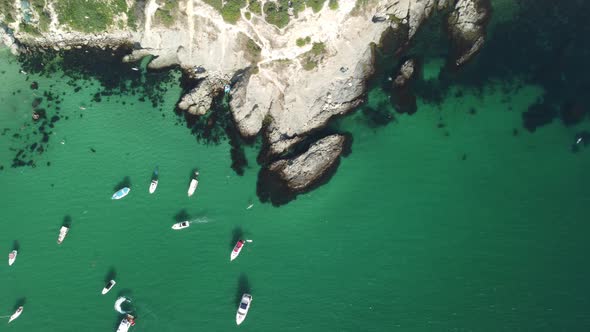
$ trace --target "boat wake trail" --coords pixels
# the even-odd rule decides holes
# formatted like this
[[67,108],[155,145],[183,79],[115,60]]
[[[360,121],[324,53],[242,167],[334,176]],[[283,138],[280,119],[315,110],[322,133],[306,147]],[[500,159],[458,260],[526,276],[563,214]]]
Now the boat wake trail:
[[208,223],[212,220],[210,220],[206,217],[201,217],[188,221],[192,224],[201,224]]
[[122,314],[126,314],[127,312],[123,310],[122,310],[121,306],[125,301],[130,302],[132,301],[124,297],[119,297],[116,301],[114,305],[114,309],[118,312]]

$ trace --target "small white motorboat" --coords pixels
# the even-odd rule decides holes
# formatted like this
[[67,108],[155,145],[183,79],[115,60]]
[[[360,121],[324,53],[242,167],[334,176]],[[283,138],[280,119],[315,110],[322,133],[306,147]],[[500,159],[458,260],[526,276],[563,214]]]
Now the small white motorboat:
[[243,294],[242,298],[237,311],[236,317],[236,321],[237,325],[240,325],[245,319],[249,310],[251,302],[252,302],[252,296],[249,294]]
[[62,226],[60,230],[60,231],[57,242],[59,244],[61,244],[65,238],[69,230],[70,229],[66,226]]
[[16,319],[21,315],[23,310],[23,306],[20,306],[15,312],[15,313],[10,316],[8,323],[9,323]]
[[199,172],[197,171],[196,170],[194,178],[191,180],[188,191],[188,196],[191,197],[194,193],[197,188],[198,184],[198,180]]
[[149,188],[149,193],[152,194],[156,191],[158,183],[158,169],[157,167],[154,171],[151,182]]
[[184,222],[180,222],[173,225],[172,228],[174,230],[180,230],[186,228],[188,228],[190,226],[190,222],[188,221],[182,221]]
[[114,200],[118,200],[123,198],[129,194],[130,190],[130,188],[126,187],[124,187],[113,194],[112,199]]
[[237,258],[241,251],[245,243],[245,241],[243,240],[239,240],[234,247],[230,255],[230,261],[232,261],[236,258]]
[[114,280],[110,280],[102,290],[101,294],[104,295],[108,293],[116,284],[116,281]]
[[122,320],[119,325],[116,331],[119,332],[128,332],[130,327],[135,325],[135,317],[129,314],[126,314],[126,315]]
[[17,250],[14,250],[10,252],[8,256],[8,262],[9,266],[13,265],[14,261],[15,262],[17,255]]

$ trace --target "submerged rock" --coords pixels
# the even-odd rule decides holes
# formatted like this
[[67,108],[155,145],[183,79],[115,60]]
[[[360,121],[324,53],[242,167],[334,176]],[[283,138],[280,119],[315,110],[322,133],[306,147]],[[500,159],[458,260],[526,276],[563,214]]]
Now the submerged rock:
[[448,18],[447,25],[450,36],[452,47],[451,57],[456,67],[460,67],[472,58],[482,47],[485,40],[486,28],[491,16],[491,7],[490,0],[458,0]]
[[296,157],[291,159],[283,159],[272,163],[268,168],[272,172],[276,173],[285,183],[289,189],[295,192],[302,192],[314,185],[335,163],[343,151],[345,140],[345,136],[341,135],[332,135],[321,139],[311,145],[307,151]]
[[412,114],[416,112],[417,106],[416,97],[412,91],[410,85],[416,74],[417,70],[417,63],[415,59],[408,59],[402,63],[394,80],[392,86],[392,101],[393,105],[398,112]]

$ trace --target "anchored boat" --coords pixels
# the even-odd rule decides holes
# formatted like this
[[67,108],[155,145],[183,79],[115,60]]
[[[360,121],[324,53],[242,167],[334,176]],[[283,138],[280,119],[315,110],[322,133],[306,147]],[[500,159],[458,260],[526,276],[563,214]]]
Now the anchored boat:
[[234,247],[230,255],[230,261],[232,261],[236,258],[237,258],[241,251],[245,243],[245,241],[243,240],[239,240]]
[[182,229],[187,228],[190,226],[190,222],[188,221],[182,221],[184,222],[180,222],[173,225],[172,228],[174,230],[178,230]]
[[10,316],[8,323],[9,323],[16,319],[21,315],[23,310],[23,306],[20,306],[15,312],[14,314]]
[[116,331],[119,332],[128,332],[130,327],[135,325],[135,317],[129,314],[126,314],[126,315],[121,321]]
[[70,229],[66,226],[62,226],[59,233],[57,243],[60,244],[62,243],[66,236],[69,230]]
[[106,294],[115,286],[116,282],[115,280],[110,280],[102,290],[101,294],[104,295]]
[[17,256],[17,250],[14,250],[10,252],[8,256],[8,263],[10,267],[15,261]]
[[151,182],[149,188],[149,193],[152,194],[156,191],[158,183],[158,169],[157,167],[154,171]]
[[191,197],[194,193],[197,188],[198,184],[198,180],[199,172],[197,171],[195,171],[194,176],[191,180],[188,191],[188,196]]
[[123,198],[129,194],[130,190],[130,188],[126,187],[123,188],[113,194],[112,199],[114,200],[118,200]]
[[237,325],[240,325],[245,319],[249,310],[251,302],[252,302],[252,296],[249,294],[245,293],[242,297],[240,304],[237,311],[236,317],[236,321]]

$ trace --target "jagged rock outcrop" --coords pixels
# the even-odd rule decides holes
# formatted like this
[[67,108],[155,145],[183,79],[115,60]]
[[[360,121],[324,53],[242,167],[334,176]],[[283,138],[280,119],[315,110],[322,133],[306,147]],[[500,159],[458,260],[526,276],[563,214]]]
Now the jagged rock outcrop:
[[9,48],[12,54],[17,55],[19,52],[19,48],[17,43],[14,37],[6,30],[2,27],[0,25],[0,44],[3,44]]
[[186,111],[193,115],[204,115],[211,107],[214,98],[223,92],[225,85],[229,82],[229,78],[225,77],[214,76],[212,77],[207,77],[200,81],[198,85],[183,96],[177,106],[181,110]]
[[400,113],[405,113],[412,114],[416,112],[417,108],[417,104],[416,97],[411,89],[410,83],[415,77],[417,70],[417,60],[411,58],[404,61],[400,66],[397,74],[393,80],[392,87],[392,102],[396,110]]
[[294,192],[302,192],[314,185],[336,162],[343,151],[346,138],[342,135],[332,135],[321,139],[312,144],[308,150],[300,155],[291,159],[285,159],[274,162],[267,168],[272,172],[276,173],[285,183],[288,188]]
[[491,15],[491,5],[490,0],[457,0],[453,9],[448,18],[447,23],[452,45],[452,59],[456,67],[460,67],[472,58],[482,47],[485,41],[486,27]]

